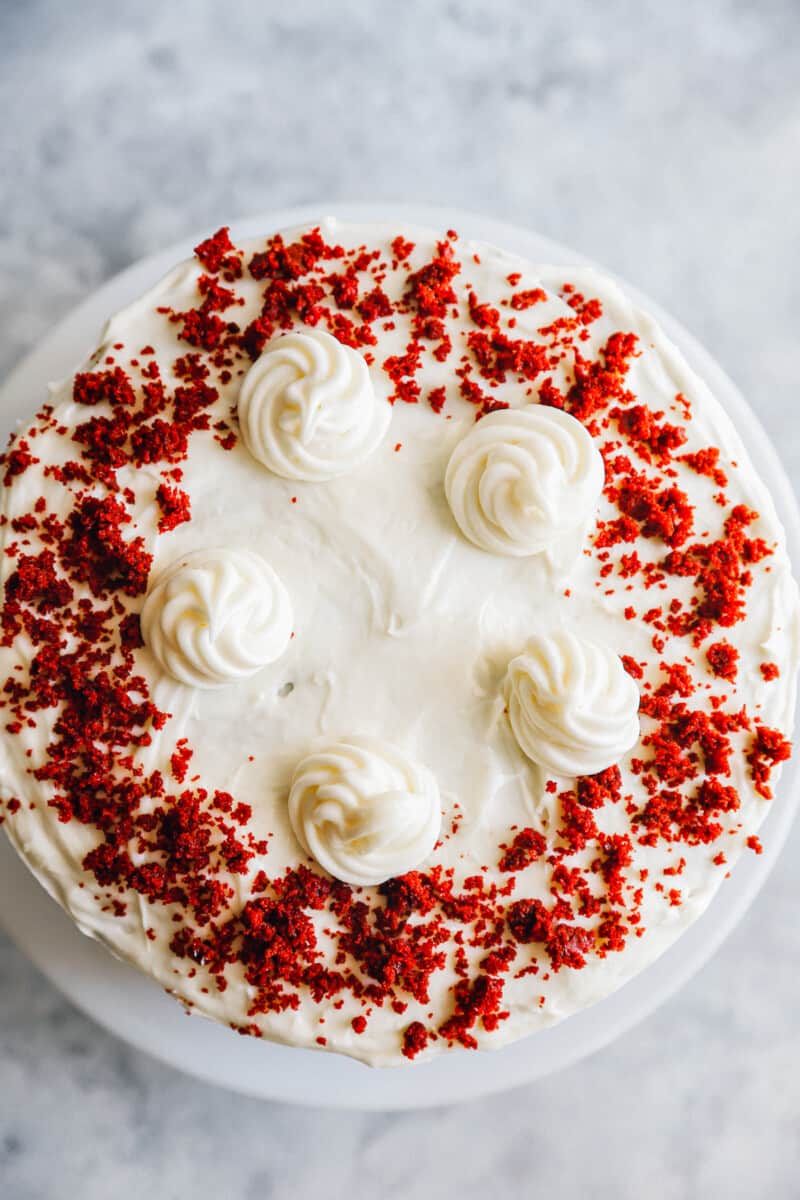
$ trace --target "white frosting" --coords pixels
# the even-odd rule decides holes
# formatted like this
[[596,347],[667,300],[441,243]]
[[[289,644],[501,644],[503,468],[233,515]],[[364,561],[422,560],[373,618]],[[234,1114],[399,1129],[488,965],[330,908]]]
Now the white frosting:
[[434,848],[441,826],[441,808],[438,784],[428,769],[408,758],[387,742],[371,737],[353,737],[342,740],[324,742],[298,764],[293,776],[289,799],[289,814],[293,830],[304,849],[334,877],[353,885],[376,885],[421,865]]
[[522,409],[498,411],[485,416],[457,445],[446,468],[445,489],[450,508],[464,535],[478,547],[496,554],[526,556],[555,548],[565,535],[585,526],[593,515],[603,486],[604,471],[602,457],[582,423],[561,410],[532,404]]
[[238,401],[238,415],[243,437],[252,455],[275,474],[292,480],[323,481],[351,472],[371,455],[386,432],[390,418],[389,405],[376,398],[364,356],[323,330],[312,328],[277,336],[270,341],[243,380]]
[[140,617],[143,639],[165,672],[179,683],[198,688],[212,688],[225,685],[255,673],[284,654],[292,633],[292,609],[287,591],[274,571],[259,555],[241,548],[206,549],[184,556],[160,576],[148,594]]
[[[225,451],[212,430],[235,410],[241,376],[211,379],[220,397],[209,410],[211,430],[193,435],[181,485],[190,496],[192,520],[160,536],[154,495],[161,476],[152,466],[120,469],[119,482],[137,495],[128,534],[142,537],[159,571],[209,546],[246,546],[272,565],[292,597],[295,636],[274,668],[215,691],[172,686],[162,698],[154,654],[137,650],[137,669],[155,685],[154,701],[173,716],[136,753],[136,767],[168,776],[176,739],[185,736],[194,751],[190,775],[252,807],[253,834],[269,843],[242,874],[218,873],[233,897],[221,920],[239,913],[261,869],[274,879],[304,860],[286,808],[294,769],[316,743],[352,730],[407,748],[431,771],[441,789],[442,831],[428,862],[452,874],[455,889],[476,872],[501,890],[512,877],[497,870],[498,848],[513,827],[533,826],[553,841],[559,825],[557,800],[536,791],[541,772],[518,750],[503,711],[503,683],[509,663],[538,631],[567,628],[648,665],[644,684],[660,685],[659,658],[680,662],[687,655],[698,687],[727,692],[732,712],[746,702],[764,723],[790,734],[795,698],[797,592],[775,508],[728,416],[671,343],[607,278],[586,269],[532,266],[484,245],[459,241],[458,317],[446,317],[455,350],[444,364],[427,357],[420,383],[447,390],[444,412],[436,415],[426,402],[394,405],[391,434],[355,472],[303,490],[260,466],[241,442]],[[489,302],[508,296],[508,274],[520,272],[519,289],[542,288],[548,299],[517,315],[516,336],[536,337],[537,328],[576,315],[559,293],[564,280],[602,302],[603,314],[580,344],[583,357],[595,359],[614,330],[635,332],[641,350],[624,382],[639,400],[686,428],[686,452],[720,446],[729,502],[760,511],[751,533],[776,546],[772,556],[753,565],[745,619],[723,632],[740,654],[736,685],[710,679],[702,655],[687,638],[671,638],[662,655],[653,652],[653,626],[624,616],[629,604],[640,615],[674,592],[691,604],[690,581],[671,579],[669,594],[616,574],[626,544],[611,551],[614,575],[604,578],[596,555],[579,554],[567,588],[552,581],[545,555],[481,554],[458,532],[442,487],[448,460],[469,431],[491,426],[460,398],[455,372],[471,322],[463,282]],[[376,1004],[360,1037],[350,1023],[364,1005],[344,991],[341,1008],[303,996],[299,1009],[250,1015],[254,993],[237,963],[227,970],[228,987],[220,992],[209,969],[168,949],[175,931],[174,909],[131,893],[122,917],[80,863],[103,836],[77,821],[63,822],[50,802],[55,786],[30,775],[50,740],[55,709],[13,737],[0,733],[0,793],[24,801],[2,827],[49,890],[85,930],[210,1018],[257,1026],[265,1038],[313,1048],[322,1033],[328,1047],[375,1064],[401,1064],[401,1032],[413,1019],[428,1024],[453,1012],[454,958],[432,978],[427,1003],[409,997],[404,1014]],[[499,1046],[580,1010],[618,988],[662,952],[701,914],[770,807],[756,792],[738,744],[728,782],[740,796],[739,812],[721,815],[726,866],[712,864],[719,845],[644,846],[633,836],[631,877],[650,871],[642,886],[641,938],[631,937],[624,951],[588,961],[585,968],[517,977],[515,965],[505,977],[503,1007],[510,1015],[491,1033],[478,1022],[472,1031],[482,1048]],[[109,323],[96,362],[111,353],[123,368],[149,343],[165,373],[186,347],[162,306],[179,313],[197,305],[201,263],[185,264]],[[51,512],[66,520],[65,494],[42,470],[75,458],[76,445],[48,427],[37,436],[34,454],[41,460],[0,493],[6,524],[0,531],[0,550],[19,538],[10,525],[45,493]],[[438,237],[426,230],[326,223],[321,228],[327,242],[381,248],[386,258],[397,234],[416,244],[407,268],[415,271],[431,260]],[[697,508],[697,531],[719,528],[727,512],[712,500],[718,485],[675,460],[676,482]],[[369,371],[377,395],[386,395],[386,357],[404,354],[411,336],[409,315],[399,315],[390,331],[374,325],[378,341]],[[536,895],[550,903],[550,873],[543,859],[515,874],[514,900]],[[75,406],[69,379],[51,394],[55,420],[70,427],[105,409]],[[264,285],[246,275],[235,285],[245,303],[232,311],[242,328],[261,313]],[[23,637],[0,649],[0,677],[28,671],[32,650]],[[321,965],[334,963],[338,948],[330,913],[313,913]],[[604,834],[631,832],[624,804],[608,804],[594,814]],[[682,857],[682,903],[676,907],[656,885]],[[510,377],[491,396],[515,406],[531,397]],[[623,793],[644,804],[643,784],[622,757]],[[639,539],[634,546],[644,562],[658,563],[666,551],[659,539]],[[382,286],[393,302],[402,296],[409,272],[390,270]],[[766,657],[780,664],[780,677],[767,683],[758,669]],[[569,388],[570,358],[552,372],[555,387]],[[469,969],[475,972],[486,950],[466,944]],[[611,520],[619,511],[601,496],[596,516]],[[693,418],[686,422],[674,399],[680,391],[691,405]],[[6,580],[15,563],[1,553],[0,574]],[[245,245],[246,256],[263,248],[263,240]],[[441,1037],[425,1053],[448,1050]],[[29,553],[42,548],[32,532]],[[360,276],[361,293],[375,284]]]
[[591,775],[615,765],[639,738],[639,694],[635,682],[625,670],[619,657],[611,649],[590,642],[571,631],[562,631],[530,637],[523,653],[514,658],[509,666],[505,685],[509,719],[519,746],[530,759],[546,770],[564,776]]

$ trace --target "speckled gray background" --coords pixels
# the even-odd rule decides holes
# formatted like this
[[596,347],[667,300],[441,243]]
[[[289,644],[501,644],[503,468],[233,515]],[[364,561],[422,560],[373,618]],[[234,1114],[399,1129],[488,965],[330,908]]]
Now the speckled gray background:
[[[749,396],[794,475],[800,468],[797,367],[800,296],[800,6],[796,0],[647,0],[339,1],[188,3],[0,0],[0,370],[5,371],[62,314],[118,268],[186,233],[280,205],[321,200],[409,199],[450,203],[533,226],[607,263],[672,310],[712,349]],[[0,939],[0,1196],[5,1200],[158,1196],[158,1200],[370,1195],[407,1200],[436,1196],[539,1195],[571,1200],[681,1200],[685,1197],[795,1199],[800,1193],[800,928],[797,885],[800,830],[796,831],[759,901],[710,966],[663,1009],[603,1054],[533,1087],[461,1108],[390,1117],[303,1111],[249,1101],[197,1084],[130,1051],[81,1017],[49,987],[8,942]]]

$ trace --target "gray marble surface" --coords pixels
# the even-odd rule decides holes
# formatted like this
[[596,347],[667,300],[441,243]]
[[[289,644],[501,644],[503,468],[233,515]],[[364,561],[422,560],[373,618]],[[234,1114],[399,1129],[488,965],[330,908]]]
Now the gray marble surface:
[[[446,0],[187,3],[0,0],[0,370],[5,371],[71,306],[126,263],[187,233],[280,205],[339,199],[409,199],[447,203],[526,223],[607,263],[683,318],[744,388],[795,476],[800,469],[800,420],[797,415],[797,314],[800,303],[800,8],[795,0],[574,1]],[[800,923],[797,919],[798,829],[748,917],[709,966],[664,1008],[602,1054],[532,1087],[461,1108],[389,1116],[294,1110],[242,1099],[185,1079],[101,1033],[54,992],[9,942],[0,938],[0,1195],[5,1200],[252,1197],[377,1195],[400,1198],[534,1194],[584,1199],[793,1198],[800,1194]]]

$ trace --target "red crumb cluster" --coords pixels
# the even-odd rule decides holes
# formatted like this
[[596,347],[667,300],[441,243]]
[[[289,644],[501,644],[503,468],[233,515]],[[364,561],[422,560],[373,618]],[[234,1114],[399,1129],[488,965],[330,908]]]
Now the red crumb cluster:
[[[722,633],[743,620],[756,566],[773,552],[753,531],[759,515],[724,498],[729,482],[716,446],[685,453],[691,404],[679,394],[669,414],[640,404],[629,382],[640,347],[633,332],[613,331],[593,358],[586,351],[591,326],[603,316],[601,304],[564,283],[562,315],[522,334],[547,306],[548,294],[510,274],[505,297],[482,298],[458,256],[452,231],[424,262],[413,243],[396,236],[389,250],[328,244],[318,229],[288,243],[278,234],[247,257],[223,228],[195,249],[200,267],[197,306],[186,311],[158,310],[183,347],[173,363],[156,363],[152,346],[141,348],[127,371],[109,357],[74,378],[73,398],[81,415],[73,429],[58,426],[49,407],[3,457],[4,485],[9,488],[40,462],[36,438],[56,432],[66,448],[59,465],[40,468],[48,483],[31,509],[5,519],[9,567],[0,626],[5,647],[25,636],[32,648],[30,671],[15,670],[2,684],[2,718],[8,735],[50,728],[48,751],[28,768],[48,788],[58,821],[85,825],[95,840],[83,863],[96,902],[119,917],[139,898],[170,913],[172,952],[190,977],[202,970],[207,987],[226,990],[234,967],[244,972],[253,1000],[239,1032],[259,1035],[258,1015],[295,1010],[308,998],[340,1010],[347,998],[360,1006],[351,1031],[361,1037],[377,1008],[396,1014],[404,1055],[413,1059],[436,1040],[472,1047],[507,1020],[506,981],[530,979],[530,1005],[540,1004],[547,979],[623,949],[629,938],[642,936],[646,871],[634,868],[635,848],[662,847],[666,864],[653,887],[669,907],[683,902],[676,882],[687,864],[672,848],[708,846],[708,861],[724,869],[727,857],[715,843],[736,829],[740,798],[731,781],[733,758],[744,759],[756,790],[768,800],[772,772],[791,752],[787,740],[733,700],[739,653]],[[194,439],[213,439],[225,450],[236,445],[235,425],[220,399],[220,388],[244,370],[274,334],[299,324],[324,327],[371,362],[382,330],[407,329],[403,350],[376,364],[387,378],[393,403],[424,404],[432,420],[458,404],[471,406],[477,419],[506,405],[495,389],[512,382],[521,396],[569,411],[599,440],[606,464],[605,509],[588,548],[606,595],[628,592],[636,579],[654,599],[644,612],[626,602],[624,615],[651,640],[647,663],[627,653],[622,663],[641,688],[642,755],[629,766],[641,800],[634,800],[618,767],[579,780],[567,791],[546,783],[555,816],[547,831],[514,827],[491,863],[460,882],[452,868],[410,872],[373,890],[354,889],[305,867],[270,874],[268,844],[252,833],[250,807],[191,778],[192,746],[178,738],[165,773],[145,769],[140,752],[171,719],[156,708],[136,665],[140,611],[153,558],[133,516],[143,502],[156,506],[159,537],[192,519],[181,471]],[[678,482],[678,463],[716,491],[719,519],[711,531]],[[457,974],[447,1015],[430,1011],[432,984],[444,969]],[[447,363],[454,386],[425,390],[426,365]],[[260,286],[260,311],[244,323],[241,281]],[[138,470],[136,491],[119,483],[121,470]],[[403,278],[396,301],[384,286],[392,272]],[[628,832],[608,833],[609,817],[622,815]],[[779,677],[776,663],[759,666],[765,682]],[[713,682],[700,684],[690,667],[699,662]],[[405,1016],[412,1002],[427,1011],[425,1020]],[[466,333],[453,333],[457,313],[467,318]],[[19,814],[21,802],[7,800],[5,816]],[[558,367],[565,367],[569,383],[556,386]]]
[[735,647],[724,641],[720,641],[709,646],[706,652],[706,656],[709,667],[715,676],[732,682],[736,679],[739,654]]

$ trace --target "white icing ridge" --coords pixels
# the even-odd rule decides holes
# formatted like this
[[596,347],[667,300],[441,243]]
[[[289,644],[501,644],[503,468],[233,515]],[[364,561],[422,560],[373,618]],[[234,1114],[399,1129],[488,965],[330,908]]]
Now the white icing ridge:
[[509,718],[516,740],[527,757],[554,774],[572,777],[595,774],[617,763],[637,742],[639,735],[639,695],[637,686],[614,651],[577,636],[572,630],[531,636],[523,653],[511,660],[505,684]]
[[595,511],[605,481],[603,460],[589,433],[579,421],[561,410],[537,405],[489,413],[458,443],[448,463],[445,480],[446,495],[455,520],[466,537],[478,547],[498,555],[527,556],[556,548],[563,537],[585,527]]
[[323,330],[311,328],[279,335],[271,340],[243,379],[238,402],[238,416],[244,440],[252,456],[277,475],[298,481],[324,481],[351,472],[371,455],[387,431],[391,413],[389,405],[375,395],[369,371],[362,355]]
[[299,844],[332,876],[347,883],[362,886],[376,885],[421,865],[434,848],[441,827],[441,805],[438,784],[430,771],[385,741],[376,738],[355,736],[345,740],[325,742],[299,763],[293,776],[289,799],[289,817]]
[[292,634],[292,608],[286,589],[272,568],[258,555],[246,549],[222,548],[199,551],[186,555],[164,572],[149,592],[140,617],[144,641],[167,674],[180,683],[197,688],[218,688],[253,674],[283,655]]

